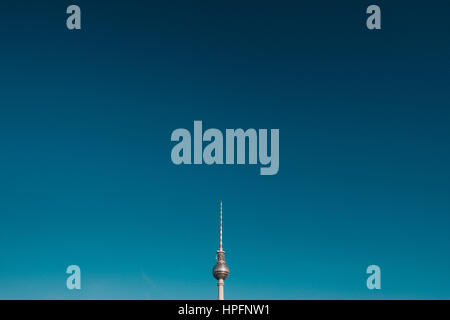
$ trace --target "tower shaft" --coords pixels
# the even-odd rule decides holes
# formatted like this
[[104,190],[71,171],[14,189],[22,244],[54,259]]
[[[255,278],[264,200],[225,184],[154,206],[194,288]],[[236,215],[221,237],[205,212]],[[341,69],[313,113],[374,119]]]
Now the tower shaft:
[[224,281],[221,279],[219,279],[217,284],[218,288],[218,300],[224,300]]

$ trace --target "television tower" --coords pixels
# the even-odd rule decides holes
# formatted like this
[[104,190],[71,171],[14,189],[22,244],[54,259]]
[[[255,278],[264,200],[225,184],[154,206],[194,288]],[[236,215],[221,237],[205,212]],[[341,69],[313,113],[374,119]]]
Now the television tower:
[[213,273],[214,277],[218,280],[218,300],[224,300],[224,281],[229,275],[229,269],[225,262],[225,251],[223,251],[222,242],[222,201],[220,201],[220,246],[216,256],[217,262],[213,269]]

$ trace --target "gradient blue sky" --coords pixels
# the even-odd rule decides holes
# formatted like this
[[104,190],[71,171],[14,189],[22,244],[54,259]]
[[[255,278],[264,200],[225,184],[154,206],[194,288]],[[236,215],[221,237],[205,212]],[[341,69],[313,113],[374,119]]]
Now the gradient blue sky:
[[[231,274],[224,287],[227,299],[450,299],[450,84],[449,1],[415,2],[409,1],[244,1],[121,1],[48,1],[0,3],[0,299],[216,299],[217,287],[211,273],[218,244],[218,200],[224,200],[224,243]],[[192,129],[194,120],[202,120],[205,128],[280,128],[280,170],[277,176],[259,176],[259,166],[174,166],[170,159],[170,133],[177,128]],[[65,27],[65,8],[74,2],[82,8],[82,31],[70,32]],[[375,3],[382,8],[382,30],[373,32],[365,29],[366,7]],[[366,289],[366,266],[377,263],[382,269],[382,291],[374,292]],[[82,291],[67,291],[65,268],[72,263],[82,268]]]

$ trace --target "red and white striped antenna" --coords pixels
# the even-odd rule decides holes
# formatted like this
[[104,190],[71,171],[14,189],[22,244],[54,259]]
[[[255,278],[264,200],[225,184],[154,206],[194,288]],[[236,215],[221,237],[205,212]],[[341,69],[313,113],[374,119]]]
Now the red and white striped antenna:
[[223,251],[222,240],[222,199],[220,202],[220,251]]

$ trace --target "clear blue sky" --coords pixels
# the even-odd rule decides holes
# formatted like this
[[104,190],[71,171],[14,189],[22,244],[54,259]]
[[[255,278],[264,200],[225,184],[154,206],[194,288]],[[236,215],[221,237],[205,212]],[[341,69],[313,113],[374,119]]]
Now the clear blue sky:
[[[107,1],[76,1],[82,10],[82,31],[69,32],[65,26],[67,2],[1,3],[0,27],[0,297],[4,299],[216,299],[217,289],[212,273],[218,242],[219,201],[224,200],[224,245],[231,274],[225,285],[226,299],[450,299],[450,89],[449,2],[435,1],[415,5],[407,1],[376,1],[382,10],[382,31],[370,32],[365,27],[365,10],[372,2],[317,1],[259,2],[163,1],[133,1],[114,3]],[[202,120],[205,128],[280,128],[280,170],[277,176],[259,176],[259,166],[174,166],[170,160],[171,132],[177,128],[193,129],[193,120]],[[65,268],[74,263],[82,269],[82,291],[67,291]],[[382,291],[367,290],[365,268],[373,263],[382,267]]]

